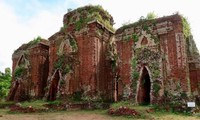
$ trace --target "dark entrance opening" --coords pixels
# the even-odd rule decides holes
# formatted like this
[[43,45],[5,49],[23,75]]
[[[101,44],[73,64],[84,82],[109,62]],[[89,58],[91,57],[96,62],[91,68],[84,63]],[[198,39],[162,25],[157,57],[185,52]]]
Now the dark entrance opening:
[[17,90],[19,86],[19,82],[17,80],[13,89],[12,89],[10,97],[9,96],[8,100],[13,101],[15,97],[16,93]]
[[143,105],[148,104],[150,104],[150,94],[151,86],[150,77],[148,72],[146,68],[145,66],[142,72],[142,76],[139,78],[141,78],[139,84],[139,89],[138,93],[137,100],[139,104],[145,104]]
[[57,70],[53,77],[50,87],[49,92],[48,100],[52,100],[50,101],[56,100],[56,96],[58,91],[58,83],[60,79],[59,71]]

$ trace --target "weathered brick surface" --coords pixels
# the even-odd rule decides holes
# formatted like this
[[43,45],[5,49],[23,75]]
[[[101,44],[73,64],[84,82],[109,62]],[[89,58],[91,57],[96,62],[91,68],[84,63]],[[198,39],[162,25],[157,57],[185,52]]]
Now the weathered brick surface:
[[165,21],[170,21],[172,22],[172,26],[174,30],[169,32],[168,34],[161,35],[160,40],[161,38],[161,49],[164,55],[166,55],[166,61],[162,61],[164,62],[164,65],[163,65],[166,69],[166,73],[163,73],[167,76],[165,76],[165,80],[167,85],[167,81],[172,80],[179,81],[183,90],[184,91],[189,92],[188,77],[188,67],[187,60],[185,39],[183,33],[183,28],[181,18],[180,16],[175,16],[168,19]]
[[[120,67],[120,78],[122,82],[128,85],[132,84],[135,79],[137,81],[134,87],[137,87],[137,89],[132,88],[133,90],[133,96],[137,96],[142,93],[138,87],[140,86],[141,82],[142,75],[142,71],[143,67],[149,68],[149,73],[151,81],[150,87],[151,85],[151,90],[149,94],[151,95],[151,103],[157,101],[153,99],[160,99],[154,95],[154,81],[160,81],[160,85],[159,96],[163,96],[164,90],[168,91],[173,94],[177,92],[185,92],[190,93],[190,90],[195,91],[199,88],[197,84],[199,80],[198,75],[199,71],[197,69],[193,70],[189,67],[188,59],[187,46],[185,38],[184,39],[182,20],[179,15],[173,15],[171,16],[156,19],[153,21],[155,25],[149,25],[149,21],[146,21],[147,27],[150,27],[151,36],[154,35],[159,39],[159,43],[153,44],[150,42],[154,39],[149,38],[149,42],[145,39],[140,41],[140,36],[145,35],[141,32],[146,30],[140,28],[140,24],[136,25],[132,27],[131,26],[124,29],[121,28],[117,30],[116,34],[117,46],[118,53],[120,60],[119,69]],[[157,64],[160,64],[158,69],[160,76],[156,78],[153,77],[155,73],[150,66],[154,63],[137,62],[136,69],[132,68],[131,59],[142,55],[137,55],[137,50],[146,48],[150,51],[157,51],[160,57],[157,62]],[[135,43],[131,40],[127,40],[131,38],[124,38],[128,36],[134,34],[138,34],[139,40]],[[136,79],[133,78],[131,84],[131,71],[139,73],[139,77]],[[136,101],[140,102],[140,98],[136,97]],[[144,56],[145,58],[150,56]],[[180,88],[177,90],[178,86]],[[147,30],[146,32],[148,37]]]
[[[113,20],[112,16],[98,7],[86,6],[67,13],[63,19],[63,26],[60,31],[56,33],[49,38],[49,47],[46,42],[38,44],[32,48],[24,49],[13,54],[13,66],[12,70],[15,71],[17,66],[22,64],[26,64],[26,70],[22,76],[16,80],[13,73],[12,87],[8,99],[11,100],[25,100],[31,97],[41,98],[45,95],[48,100],[54,100],[58,98],[62,98],[67,99],[80,92],[83,100],[98,100],[102,99],[107,100],[135,99],[136,102],[145,102],[156,103],[164,95],[164,91],[174,94],[181,92],[185,92],[190,94],[190,90],[195,95],[199,94],[200,86],[199,87],[200,60],[199,53],[194,50],[195,43],[191,40],[187,41],[183,32],[183,25],[181,16],[175,15],[160,18],[153,20],[141,20],[136,23],[119,28],[116,32],[112,31]],[[19,97],[25,95],[24,99]],[[150,88],[147,91],[146,87]],[[150,100],[144,100],[150,98]]]
[[123,95],[123,90],[126,85],[131,84],[131,61],[133,53],[133,49],[132,47],[134,43],[134,42],[135,41],[131,40],[127,42],[122,42],[118,41],[116,42],[117,44],[117,49],[120,61],[119,59],[119,73],[120,79],[118,83],[118,95],[121,99]]
[[[41,98],[43,97],[45,92],[44,89],[46,86],[46,80],[48,76],[48,65],[49,67],[48,58],[48,54],[49,50],[48,49],[49,47],[47,41],[43,40],[41,42],[34,45],[25,49],[22,48],[25,46],[23,46],[17,50],[18,51],[13,54],[13,65],[12,72],[13,70],[12,79],[12,85],[8,96],[8,100],[21,101],[33,98]],[[15,73],[17,68],[19,68],[19,67],[23,68],[23,71],[20,76],[16,77]]]
[[31,49],[30,50],[30,57],[31,61],[30,59],[31,64],[30,64],[31,69],[30,73],[31,75],[31,79],[34,85],[33,88],[35,89],[33,89],[35,93],[35,96],[39,98],[41,98],[43,97],[45,93],[44,89],[47,85],[47,83],[46,81],[48,76],[49,64],[49,60],[48,56],[50,55],[48,55],[49,49],[48,51],[49,46],[43,45],[41,44]]
[[[69,57],[71,56],[75,61],[68,62],[72,67],[69,73],[61,74],[59,82],[64,81],[63,85],[58,84],[55,88],[58,94],[62,93],[60,96],[56,95],[58,97],[63,97],[67,98],[67,97],[72,95],[77,92],[82,92],[83,98],[88,96],[92,99],[98,99],[102,96],[106,99],[112,99],[112,73],[110,61],[107,57],[108,52],[107,47],[109,43],[109,39],[113,34],[101,24],[97,21],[89,21],[85,26],[78,31],[75,22],[81,18],[74,17],[78,14],[74,11],[69,13],[64,16],[64,24],[68,27],[61,31],[60,31],[49,38],[50,44],[50,61],[49,66],[50,64],[48,83],[47,97],[51,100],[53,93],[51,92],[52,88],[51,87],[53,83],[53,75],[56,70],[63,71],[63,69],[57,69],[54,67],[57,63],[59,59],[59,55],[57,54],[63,41],[65,41],[69,36],[73,36],[73,38],[76,44],[78,49],[74,52],[70,52],[66,49],[63,50],[63,53],[69,53]],[[71,23],[70,18],[76,19]],[[70,43],[68,47],[74,47]],[[97,31],[101,31],[101,33],[97,33]],[[92,8],[87,8],[90,9]]]

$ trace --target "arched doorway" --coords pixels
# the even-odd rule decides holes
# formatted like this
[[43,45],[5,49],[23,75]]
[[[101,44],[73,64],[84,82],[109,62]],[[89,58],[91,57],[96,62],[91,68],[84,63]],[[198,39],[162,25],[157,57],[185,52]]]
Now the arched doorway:
[[50,101],[56,100],[56,96],[58,91],[58,84],[60,79],[59,70],[57,70],[54,74],[53,79],[52,79],[50,87],[49,92],[48,100],[52,100]]
[[26,76],[27,78],[27,68],[25,67],[26,63],[25,65],[26,62],[25,55],[21,55],[18,60],[16,65],[15,66],[13,73],[12,87],[11,88],[9,92],[8,100],[13,101],[19,101],[22,99],[19,97],[23,96],[24,98],[25,94],[21,93],[26,91],[22,91],[26,89],[24,85],[24,87],[21,87],[23,83],[23,81],[25,81]]
[[139,82],[139,87],[137,95],[137,102],[140,104],[150,104],[151,96],[150,98],[151,87],[151,83],[149,74],[147,69],[146,68],[145,66],[142,71],[142,72]]
[[9,95],[8,100],[13,101],[15,97],[16,93],[17,90],[19,86],[19,82],[17,81],[15,81],[14,86],[11,91],[10,93],[10,97]]

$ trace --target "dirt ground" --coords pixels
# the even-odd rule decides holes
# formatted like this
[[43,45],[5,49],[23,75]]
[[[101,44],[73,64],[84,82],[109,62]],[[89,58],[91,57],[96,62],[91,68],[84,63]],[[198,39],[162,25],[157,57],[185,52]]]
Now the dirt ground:
[[106,120],[110,119],[102,115],[90,114],[73,114],[69,115],[63,114],[56,114],[40,115],[34,114],[36,115],[5,115],[2,117],[0,117],[0,120]]
[[112,117],[105,115],[104,115],[100,113],[95,113],[94,111],[94,113],[90,111],[91,112],[79,111],[69,111],[71,112],[67,111],[58,112],[42,113],[37,113],[29,114],[31,113],[25,114],[23,114],[19,113],[21,114],[16,113],[12,114],[5,113],[5,111],[0,113],[0,120],[112,120]]
[[[7,113],[7,110],[1,109],[0,112],[0,120],[130,120],[134,118],[125,117],[121,117],[117,116],[113,117],[106,114],[106,111],[63,111],[57,112],[39,113]],[[184,116],[172,114],[153,114],[147,118],[141,118],[139,119],[157,120],[196,120],[200,119],[200,117],[190,116]],[[137,120],[139,120],[138,118]]]

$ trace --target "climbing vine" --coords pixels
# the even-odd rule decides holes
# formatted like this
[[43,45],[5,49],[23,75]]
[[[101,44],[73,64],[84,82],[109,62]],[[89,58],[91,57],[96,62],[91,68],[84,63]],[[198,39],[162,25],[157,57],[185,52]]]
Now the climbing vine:
[[159,95],[159,92],[161,88],[159,83],[155,82],[154,81],[153,86],[154,95],[157,96]]
[[81,17],[80,17],[78,21],[76,22],[75,23],[75,27],[76,31],[80,31],[84,26],[85,24],[86,26],[87,20]]
[[72,70],[72,66],[69,64],[66,63],[70,61],[70,58],[69,58],[64,55],[60,55],[58,58],[57,62],[55,62],[54,67],[55,69],[59,69],[62,70],[62,74],[67,74],[68,73]]
[[137,84],[137,82],[139,78],[140,73],[138,72],[137,67],[138,62],[136,58],[136,56],[132,58],[131,63],[132,68],[131,71],[131,82],[132,80],[130,88],[131,86],[133,93],[133,97],[136,96]]
[[132,40],[136,43],[137,41],[138,43],[139,37],[140,36],[143,34],[141,33],[145,31],[147,35],[150,35],[151,40],[155,41],[153,42],[157,44],[159,43],[159,39],[157,34],[152,32],[154,31],[153,30],[156,25],[155,19],[149,20],[145,19],[142,17],[136,22],[131,24],[125,25],[118,29],[117,32],[122,32],[126,31],[124,32],[126,33],[127,28],[128,29],[133,30],[133,33],[131,34],[125,34],[122,35],[122,41],[126,41],[124,42]]
[[191,28],[189,23],[187,19],[188,18],[186,18],[182,16],[181,15],[183,28],[183,33],[186,40],[187,46],[187,52],[189,56],[199,56],[199,52],[197,48],[191,32]]
[[77,43],[76,43],[75,39],[71,38],[69,40],[70,44],[72,47],[73,51],[77,51],[78,49]]
[[133,59],[132,57],[132,63],[131,61],[132,67],[132,69],[135,69],[137,65],[137,60],[135,56]]
[[191,36],[191,28],[189,23],[185,17],[181,16],[182,20],[183,28],[184,37],[185,35],[186,39]]
[[[143,65],[147,66],[151,72],[151,76],[150,76],[153,81],[156,81],[160,79],[160,70],[159,61],[161,57],[160,58],[160,53],[156,51],[154,51],[144,46],[142,46],[139,48],[135,48],[135,46],[136,44],[133,44],[133,49],[134,53],[133,57],[131,61],[132,70],[131,71],[131,80],[132,78],[131,86],[134,94],[136,91],[138,82],[140,75],[140,70],[141,70]],[[153,33],[153,29],[155,26],[155,20],[147,20],[142,17],[138,20],[138,22],[121,27],[118,31],[118,32],[122,31],[121,32],[127,31],[126,29],[134,30],[133,31],[133,33],[129,35],[123,35],[122,40],[125,41],[133,40],[134,42],[134,43],[138,42],[140,36],[144,34],[145,34],[149,35],[151,39],[149,40],[153,40],[153,42],[157,44],[159,43],[159,39],[157,34]],[[155,84],[153,87],[153,92],[155,92],[155,95],[158,95],[158,93],[161,88],[160,85],[161,87],[160,83],[155,82]]]
[[111,67],[113,71],[114,72],[118,64],[118,55],[116,49],[116,45],[114,41],[113,36],[109,39],[108,43],[109,42],[107,47],[108,51],[108,55],[107,56],[111,63]]
[[143,48],[139,48],[135,49],[135,55],[136,57],[135,58],[136,60],[141,62],[144,63],[148,63],[152,61],[154,61],[158,62],[159,58],[160,58],[160,54],[157,52],[155,52],[145,47]]
[[144,65],[148,67],[150,71],[150,76],[153,82],[153,87],[152,87],[154,95],[156,96],[158,95],[161,88],[161,86],[160,82],[158,82],[160,79],[160,70],[159,61],[161,58],[159,53],[149,49],[150,48],[142,47],[143,48],[139,48],[135,49],[134,56],[132,59],[131,66],[132,64],[131,76],[132,82],[131,86],[134,94],[136,92],[138,81],[140,76],[140,71]]
[[133,32],[132,37],[135,43],[136,42],[140,39],[139,38],[138,35],[135,33],[134,34]]

